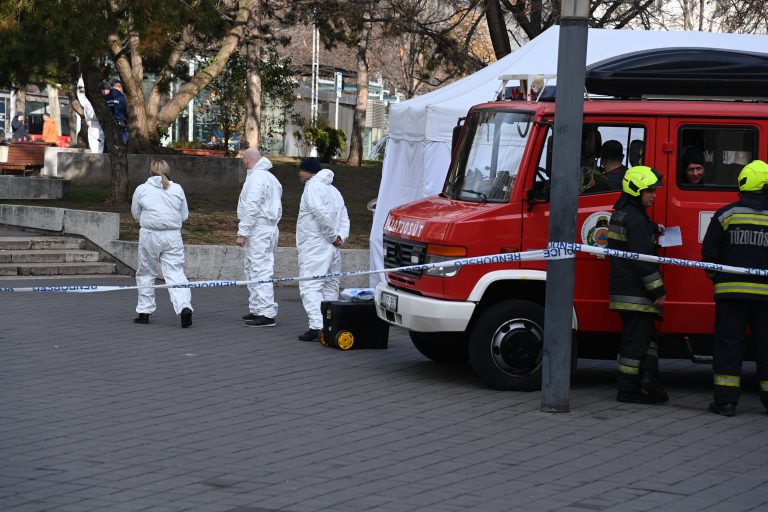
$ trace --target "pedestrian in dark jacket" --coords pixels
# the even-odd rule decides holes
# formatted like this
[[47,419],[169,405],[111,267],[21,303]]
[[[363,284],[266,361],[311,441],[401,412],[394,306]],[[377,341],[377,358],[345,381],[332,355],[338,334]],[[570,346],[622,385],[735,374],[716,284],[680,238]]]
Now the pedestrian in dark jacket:
[[120,80],[114,79],[112,83],[105,81],[101,83],[100,87],[106,103],[113,117],[122,131],[121,135],[123,143],[127,145],[129,136],[128,125],[128,117],[125,96],[122,90],[122,84]]
[[[612,257],[610,261],[610,309],[619,313],[624,324],[618,362],[617,401],[649,404],[668,402],[668,396],[660,381],[658,366],[658,348],[655,338],[655,320],[661,317],[666,293],[657,263],[617,257]],[[656,189],[661,186],[661,177],[657,172],[647,166],[636,166],[626,170],[622,183],[622,193],[614,208],[609,224],[608,248],[641,254],[656,255],[655,237],[664,229],[649,218],[646,210],[654,205]]]
[[12,134],[12,142],[27,142],[32,141],[30,137],[27,130],[24,119],[24,114],[20,112],[15,115],[12,121],[11,127],[13,131]]
[[[713,389],[714,400],[709,407],[709,411],[726,416],[734,416],[740,393],[740,379],[746,329],[750,327],[757,349],[757,370],[762,404],[768,409],[768,304],[768,276],[764,275],[717,272],[707,272],[714,283],[714,295],[716,310],[713,355],[714,384]],[[743,167],[738,177],[740,199],[718,210],[711,219],[702,246],[702,260],[723,265],[763,269],[768,269],[768,164],[758,159]]]

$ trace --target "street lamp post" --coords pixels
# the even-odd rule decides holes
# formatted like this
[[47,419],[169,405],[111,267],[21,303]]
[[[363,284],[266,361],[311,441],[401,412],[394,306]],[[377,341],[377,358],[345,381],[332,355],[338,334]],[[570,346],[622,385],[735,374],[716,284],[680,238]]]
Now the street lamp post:
[[[549,237],[549,242],[575,242],[577,209],[580,178],[579,162],[583,116],[583,103],[587,40],[587,19],[589,12],[589,0],[564,0],[562,5],[559,37],[553,159],[551,182]],[[541,410],[554,413],[569,412],[574,277],[575,259],[549,260],[547,268]]]
[[319,30],[316,25],[313,25],[312,33],[313,37],[312,41],[311,90],[310,120],[312,126],[315,126],[318,118],[318,96],[319,90],[318,86],[319,76],[319,49],[320,43]]

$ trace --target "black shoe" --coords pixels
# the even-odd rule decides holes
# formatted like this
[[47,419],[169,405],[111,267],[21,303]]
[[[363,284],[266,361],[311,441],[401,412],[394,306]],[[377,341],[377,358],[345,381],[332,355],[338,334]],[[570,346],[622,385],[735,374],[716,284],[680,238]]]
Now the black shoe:
[[139,313],[137,317],[134,320],[135,323],[140,324],[149,324],[149,317],[150,315],[146,313]]
[[244,322],[246,326],[265,327],[276,327],[276,321],[274,318],[270,318],[260,315],[251,320],[248,320]]
[[719,404],[713,402],[709,404],[708,409],[710,412],[724,416],[731,417],[735,416],[736,412],[735,407],[737,406],[733,403],[729,403]]
[[192,310],[188,308],[184,308],[180,314],[181,322],[181,327],[184,328],[188,327],[192,325]]
[[654,404],[655,402],[648,396],[642,393],[633,393],[618,391],[617,396],[617,401],[626,403],[649,404]]
[[258,316],[253,314],[254,313],[249,313],[247,314],[242,316],[242,319],[247,321],[250,320],[254,320],[258,318]]
[[319,333],[320,335],[320,330],[316,329],[309,329],[303,334],[298,336],[298,339],[301,341],[311,342],[320,340]]
[[641,380],[641,393],[647,396],[655,403],[665,403],[669,401],[669,397],[667,392],[661,383],[658,373],[651,371],[643,372]]

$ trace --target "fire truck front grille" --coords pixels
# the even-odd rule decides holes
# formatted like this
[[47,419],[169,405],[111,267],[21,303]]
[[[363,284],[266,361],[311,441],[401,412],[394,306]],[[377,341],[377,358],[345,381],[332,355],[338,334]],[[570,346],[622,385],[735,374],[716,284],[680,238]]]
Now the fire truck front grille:
[[[392,238],[385,236],[383,245],[384,253],[384,264],[385,268],[395,268],[405,266],[424,264],[426,251],[426,244],[418,243],[407,240]],[[416,270],[397,272],[400,274],[414,278],[419,278],[423,272]]]

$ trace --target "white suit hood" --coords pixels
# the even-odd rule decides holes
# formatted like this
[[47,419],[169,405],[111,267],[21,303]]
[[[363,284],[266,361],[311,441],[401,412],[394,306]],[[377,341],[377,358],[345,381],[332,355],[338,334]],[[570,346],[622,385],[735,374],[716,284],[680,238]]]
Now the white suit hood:
[[131,210],[133,216],[140,224],[142,228],[161,231],[166,230],[179,230],[189,214],[186,198],[181,186],[171,181],[168,189],[163,189],[161,176],[152,176],[143,184],[137,187],[133,195]]
[[282,207],[281,203],[282,187],[276,177],[269,171],[272,167],[271,161],[263,156],[255,165],[247,170],[246,179],[239,198],[237,212],[239,221],[238,230],[238,236],[250,237],[258,226],[265,226],[276,227],[282,216]]

